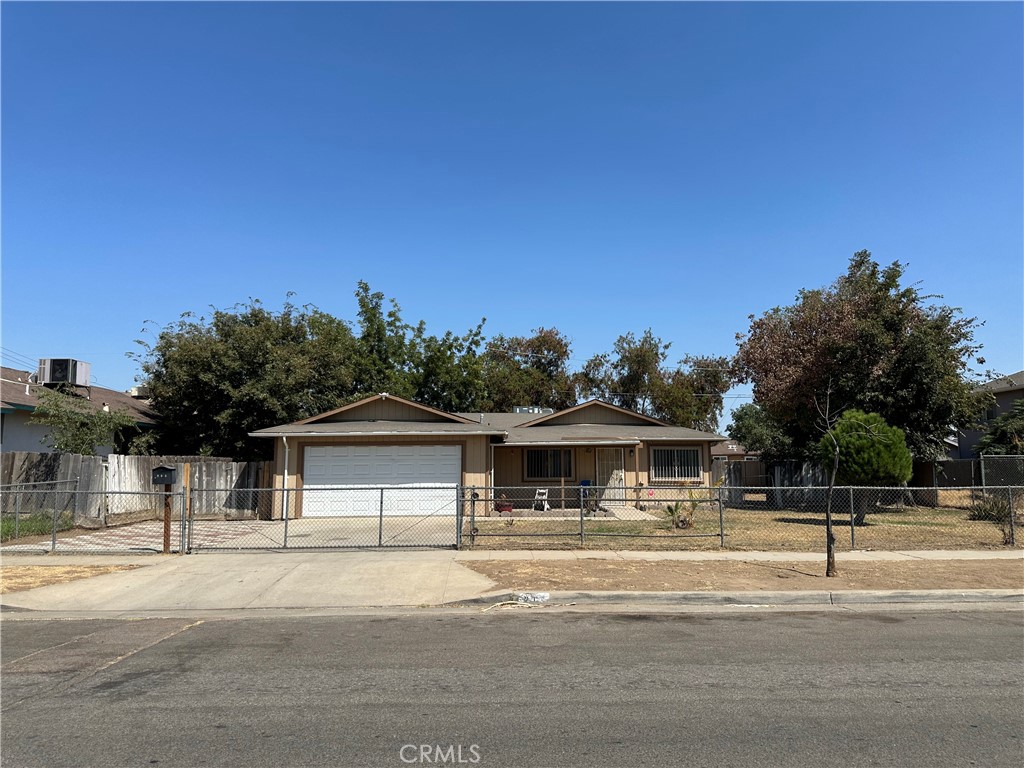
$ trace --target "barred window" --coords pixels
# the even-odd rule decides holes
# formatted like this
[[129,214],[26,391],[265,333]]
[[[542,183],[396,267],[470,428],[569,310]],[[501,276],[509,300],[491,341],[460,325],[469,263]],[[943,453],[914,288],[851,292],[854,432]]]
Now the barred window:
[[526,449],[526,480],[550,480],[568,478],[572,478],[572,449]]
[[701,478],[701,470],[700,451],[696,448],[668,448],[654,447],[652,452],[651,481],[660,481],[697,480]]

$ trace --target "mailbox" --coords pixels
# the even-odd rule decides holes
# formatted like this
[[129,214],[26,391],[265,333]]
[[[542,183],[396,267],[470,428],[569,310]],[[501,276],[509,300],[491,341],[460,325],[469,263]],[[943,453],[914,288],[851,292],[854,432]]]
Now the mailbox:
[[174,485],[176,482],[176,467],[163,465],[157,467],[152,470],[152,484],[157,485]]

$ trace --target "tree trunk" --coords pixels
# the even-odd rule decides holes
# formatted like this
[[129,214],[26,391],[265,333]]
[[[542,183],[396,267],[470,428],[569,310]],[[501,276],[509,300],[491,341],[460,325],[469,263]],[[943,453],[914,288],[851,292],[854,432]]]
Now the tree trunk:
[[837,576],[837,571],[835,557],[835,537],[833,533],[832,520],[832,502],[834,486],[838,467],[839,457],[838,444],[834,451],[834,459],[832,471],[830,475],[827,495],[826,512],[826,577],[833,577]]

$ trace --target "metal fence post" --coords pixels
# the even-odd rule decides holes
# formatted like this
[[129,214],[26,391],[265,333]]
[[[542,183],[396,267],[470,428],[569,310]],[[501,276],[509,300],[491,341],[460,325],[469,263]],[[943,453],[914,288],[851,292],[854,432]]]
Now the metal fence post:
[[180,510],[179,531],[180,538],[179,551],[179,555],[185,555],[187,546],[187,520],[188,498],[188,492],[183,488],[180,495],[181,506]]
[[851,539],[851,549],[856,549],[855,538],[855,524],[854,501],[854,491],[852,485],[849,489],[849,500]]
[[384,504],[384,487],[380,488],[379,501],[379,513],[378,536],[378,546],[383,547],[383,526]]
[[[579,527],[580,525],[579,533],[580,543],[581,547],[585,545],[585,533],[584,510],[583,504],[581,502],[579,510]],[[579,492],[582,500],[582,485]]]
[[186,507],[187,520],[186,527],[186,551],[191,554],[194,541],[194,521],[196,501],[195,495],[198,491],[194,488],[189,489],[189,498]]
[[15,491],[15,512],[14,535],[15,540],[19,538],[20,511],[22,494],[20,491]]
[[724,516],[724,511],[723,496],[720,491],[718,494],[719,520],[720,526],[719,536],[720,540],[720,547],[724,549],[725,543]]
[[56,503],[54,503],[52,523],[51,552],[55,551],[57,546],[57,531],[59,523],[59,514],[60,516],[59,508]]
[[1010,541],[1009,542],[1011,546],[1015,546],[1016,542],[1015,525],[1015,517],[1016,517],[1013,500],[1013,491],[1012,487],[1007,487],[1008,495],[1009,530]]
[[475,502],[477,495],[475,487],[474,486],[473,501],[470,508],[470,540],[471,546],[475,545],[476,531],[475,516],[476,510],[476,506]]
[[456,485],[456,540],[455,549],[461,549],[461,541],[463,518],[464,488],[460,485]]
[[283,519],[284,523],[283,540],[283,548],[288,548],[288,535],[289,513],[289,503],[290,491],[286,486],[283,490],[284,495],[283,502]]

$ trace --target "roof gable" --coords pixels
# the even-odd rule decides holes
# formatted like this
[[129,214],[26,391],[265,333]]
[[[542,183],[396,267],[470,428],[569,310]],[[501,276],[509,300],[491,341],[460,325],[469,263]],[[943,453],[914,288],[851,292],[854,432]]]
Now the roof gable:
[[538,426],[559,426],[587,424],[635,426],[672,426],[662,421],[597,399],[521,424],[522,428]]
[[472,424],[471,420],[405,399],[385,393],[381,393],[330,411],[293,423],[300,424],[383,421]]

